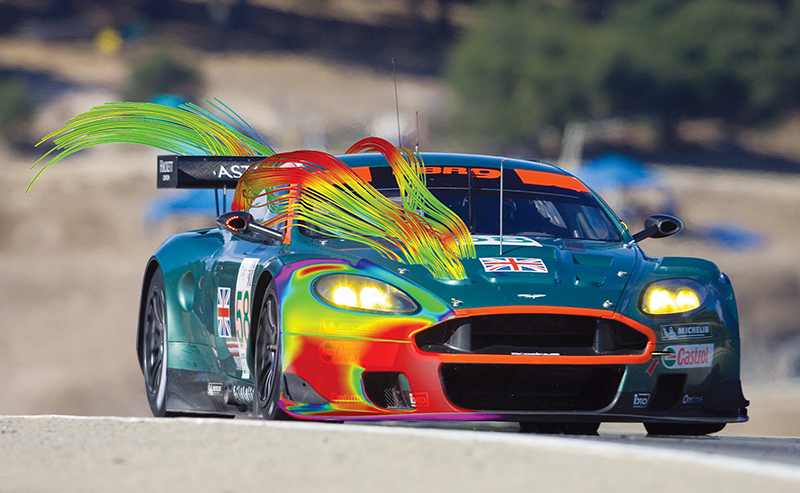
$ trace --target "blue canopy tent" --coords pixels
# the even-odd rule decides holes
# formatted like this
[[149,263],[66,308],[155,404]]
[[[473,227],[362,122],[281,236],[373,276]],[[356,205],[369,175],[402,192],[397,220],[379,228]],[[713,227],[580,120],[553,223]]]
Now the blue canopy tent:
[[615,153],[607,154],[585,163],[578,169],[576,174],[591,188],[599,193],[637,187],[644,188],[662,188],[662,179],[660,173],[649,168],[643,162]]
[[228,190],[227,196],[223,198],[223,192],[210,189],[197,189],[195,190],[161,190],[158,195],[148,200],[144,208],[143,219],[148,228],[156,227],[162,220],[171,217],[203,216],[213,219],[225,209],[229,208],[233,198],[234,190]]

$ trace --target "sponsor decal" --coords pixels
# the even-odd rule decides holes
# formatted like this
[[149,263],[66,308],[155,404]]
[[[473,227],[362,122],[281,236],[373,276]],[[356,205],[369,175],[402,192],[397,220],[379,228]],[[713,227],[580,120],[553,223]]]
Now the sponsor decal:
[[710,325],[701,325],[693,324],[691,325],[662,325],[661,330],[662,340],[668,341],[692,339],[703,338],[708,338],[712,336]]
[[207,392],[208,396],[221,396],[223,387],[222,383],[209,382],[207,386]]
[[321,359],[325,362],[331,362],[333,358],[335,352],[332,343],[326,342],[320,345],[319,354]]
[[230,298],[231,288],[218,288],[217,307],[218,329],[218,337],[229,338],[231,337],[230,323]]
[[338,341],[324,341],[320,344],[318,352],[320,359],[325,363],[341,365],[374,366],[383,366],[387,367],[393,365],[397,354],[397,345],[391,344],[369,344],[358,341]]
[[519,294],[516,296],[529,299],[535,299],[547,296],[544,294]]
[[650,393],[635,393],[633,396],[633,409],[642,409],[647,408],[650,398]]
[[[515,246],[525,246],[542,247],[542,245],[536,241],[530,238],[522,236],[509,236],[503,235],[502,240],[502,245]],[[500,235],[472,235],[472,239],[475,246],[494,245],[500,245]]]
[[333,392],[330,399],[331,402],[335,402],[354,403],[362,401],[357,395],[349,393],[340,394]]
[[159,170],[160,178],[162,182],[170,182],[173,176],[174,164],[173,160],[163,160],[159,159]]
[[548,353],[538,352],[511,352],[511,355],[520,356],[560,356],[560,353],[552,352]]
[[236,385],[229,384],[227,389],[229,393],[229,401],[231,398],[235,402],[246,405],[252,405],[254,401],[254,389],[252,386]]
[[236,365],[237,370],[243,371],[243,359],[246,366],[246,352],[240,347],[238,339],[230,339],[226,341],[228,350],[233,357]]
[[662,356],[662,362],[665,367],[669,369],[711,367],[713,360],[714,344],[700,344],[698,345],[670,346],[664,349],[670,354]]
[[321,360],[327,363],[342,364],[357,364],[360,360],[363,347],[363,343],[334,343],[326,341],[320,345],[319,353]]
[[319,333],[328,333],[332,334],[337,333],[348,333],[369,331],[374,329],[376,324],[372,323],[367,323],[367,324],[343,320],[329,319],[322,319],[320,322]]
[[703,396],[693,396],[686,394],[685,394],[682,399],[682,404],[687,405],[697,405],[702,404],[703,400]]
[[244,258],[240,266],[237,277],[236,286],[235,313],[235,326],[240,358],[236,368],[241,368],[242,374],[242,378],[246,379],[250,378],[250,371],[246,359],[251,320],[250,315],[252,313],[251,306],[251,292],[255,269],[258,263],[258,258]]
[[646,372],[649,376],[652,376],[657,366],[658,360],[658,358],[653,358]]
[[231,165],[226,168],[226,165],[221,165],[217,173],[215,174],[217,179],[225,178],[236,179],[240,178],[243,173],[249,168],[249,165]]
[[[428,166],[424,168],[426,174],[443,174],[447,175],[451,174],[468,175],[467,168],[463,167],[450,167]],[[470,172],[475,178],[495,179],[500,177],[500,169],[478,168],[471,168]]]
[[412,406],[418,408],[425,407],[429,406],[429,395],[426,391],[425,393],[409,393],[409,399]]
[[479,258],[486,272],[524,272],[547,273],[547,268],[541,259],[527,258],[520,258],[499,257],[495,258]]

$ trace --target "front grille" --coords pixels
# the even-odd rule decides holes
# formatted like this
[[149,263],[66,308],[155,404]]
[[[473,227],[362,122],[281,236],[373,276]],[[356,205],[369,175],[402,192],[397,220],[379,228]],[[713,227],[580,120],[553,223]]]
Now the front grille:
[[424,330],[415,336],[415,342],[422,351],[437,353],[517,354],[555,353],[562,355],[591,356],[596,355],[622,355],[641,354],[647,345],[648,336],[618,321],[577,315],[537,314],[506,314],[468,317],[449,320]]
[[441,368],[441,378],[447,398],[455,405],[466,409],[478,411],[586,411],[603,409],[609,405],[615,397],[625,369],[620,365],[509,365],[444,363]]

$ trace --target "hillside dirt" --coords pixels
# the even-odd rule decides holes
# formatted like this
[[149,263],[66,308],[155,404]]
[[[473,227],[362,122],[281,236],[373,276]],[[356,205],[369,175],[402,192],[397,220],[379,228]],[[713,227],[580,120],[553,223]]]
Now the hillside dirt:
[[[170,233],[214,223],[212,218],[170,218],[157,225],[145,223],[143,214],[148,201],[172,192],[155,189],[155,150],[124,145],[86,150],[46,170],[27,195],[24,190],[35,174],[29,168],[38,155],[0,148],[0,301],[0,373],[5,377],[0,414],[55,414],[145,416],[150,414],[134,349],[137,314],[143,271],[149,256]],[[703,257],[714,261],[731,277],[739,303],[743,349],[742,372],[746,396],[752,400],[750,423],[728,427],[727,433],[747,435],[800,436],[800,243],[800,176],[698,169],[657,166],[687,228],[677,237],[642,242],[647,254]],[[208,95],[221,98],[264,133],[279,150],[309,147],[339,152],[356,139],[382,131],[381,115],[395,115],[393,78],[350,67],[329,67],[323,60],[249,55],[205,56]],[[72,84],[71,88],[48,98],[35,125],[40,136],[94,105],[116,100],[119,83],[125,77],[122,60],[89,54],[84,46],[45,46],[12,40],[0,40],[0,66],[41,71]],[[436,119],[447,100],[446,90],[435,79],[398,77],[401,104],[419,108],[421,121]],[[720,225],[749,234],[755,240],[743,247],[717,241],[705,232]],[[88,67],[89,72],[72,73],[77,65]],[[50,65],[43,51],[57,54]]]

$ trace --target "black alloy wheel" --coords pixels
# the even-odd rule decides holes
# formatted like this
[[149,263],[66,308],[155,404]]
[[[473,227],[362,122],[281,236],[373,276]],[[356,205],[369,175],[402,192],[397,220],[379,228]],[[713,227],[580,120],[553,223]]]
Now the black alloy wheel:
[[650,436],[676,436],[680,435],[689,436],[697,436],[711,434],[722,430],[727,425],[724,423],[644,423],[645,428]]
[[265,294],[258,317],[258,323],[255,335],[254,354],[255,411],[267,420],[279,419],[283,414],[278,406],[281,392],[280,343],[280,316],[276,290],[272,283]]
[[163,276],[160,268],[157,268],[150,280],[148,288],[143,323],[141,352],[142,356],[142,366],[145,382],[148,401],[153,415],[158,418],[167,416],[166,407],[167,373],[167,336],[166,313]]
[[520,422],[520,432],[525,433],[552,434],[581,435],[596,435],[600,424],[599,422]]

